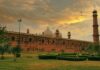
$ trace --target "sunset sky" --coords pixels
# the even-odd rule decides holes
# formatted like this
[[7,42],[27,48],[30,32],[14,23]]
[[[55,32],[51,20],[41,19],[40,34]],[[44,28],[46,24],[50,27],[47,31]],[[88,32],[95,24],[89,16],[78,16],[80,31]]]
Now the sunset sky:
[[[40,34],[48,27],[54,32],[57,29],[59,29],[62,34],[64,38],[67,38],[67,33],[69,30],[72,34],[72,39],[84,40],[88,41],[92,41],[92,24],[92,12],[94,9],[94,8],[98,10],[98,15],[100,15],[100,0],[0,0],[0,24],[6,26],[9,31],[18,31],[18,21],[17,21],[20,17],[22,20],[21,27],[21,31],[24,32],[26,32],[27,27],[28,28],[30,29],[30,33],[37,34],[35,33]],[[99,19],[100,21],[100,18],[98,18]]]

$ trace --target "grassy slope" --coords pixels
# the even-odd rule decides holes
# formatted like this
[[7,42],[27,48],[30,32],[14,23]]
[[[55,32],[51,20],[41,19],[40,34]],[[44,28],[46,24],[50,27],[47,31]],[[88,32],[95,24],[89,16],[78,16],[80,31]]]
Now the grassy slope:
[[100,62],[98,61],[89,61],[75,62],[69,61],[55,60],[41,60],[37,59],[36,55],[32,55],[26,54],[28,55],[25,55],[21,58],[17,59],[16,63],[15,61],[14,63],[13,58],[8,58],[4,60],[0,60],[0,70],[100,70]]

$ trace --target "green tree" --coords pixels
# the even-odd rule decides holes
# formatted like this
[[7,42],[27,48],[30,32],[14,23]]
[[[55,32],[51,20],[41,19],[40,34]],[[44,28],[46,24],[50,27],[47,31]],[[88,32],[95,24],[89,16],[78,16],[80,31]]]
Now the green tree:
[[100,54],[100,45],[90,44],[92,45],[88,45],[90,46],[86,48],[86,51],[91,55],[96,55]]
[[95,53],[96,51],[99,56],[100,54],[100,45],[95,45],[95,49],[94,47]]
[[0,46],[0,49],[1,59],[4,59],[4,54],[12,51],[9,49],[12,48],[8,45],[3,45],[5,46]]
[[6,27],[0,27],[0,49],[1,59],[4,59],[4,55],[7,49],[6,43],[7,44],[8,44],[8,40],[5,35],[6,33]]
[[1,59],[4,59],[4,55],[5,51],[4,47],[0,46],[0,49]]
[[12,48],[12,52],[15,58],[14,57],[15,62],[17,58],[21,57],[21,48],[18,46]]

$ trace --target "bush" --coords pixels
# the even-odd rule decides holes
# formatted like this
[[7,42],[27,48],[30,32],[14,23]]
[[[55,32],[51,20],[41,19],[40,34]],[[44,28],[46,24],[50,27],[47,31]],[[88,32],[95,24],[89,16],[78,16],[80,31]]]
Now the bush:
[[83,57],[88,58],[88,55],[82,55],[78,57]]
[[40,60],[41,59],[56,59],[58,55],[59,54],[55,54],[51,53],[53,54],[43,54],[38,56]]
[[18,53],[16,55],[17,58],[21,57],[21,55],[22,54]]
[[21,57],[21,48],[17,46],[12,48],[12,52],[14,55],[14,56],[18,58],[19,57]]
[[96,61],[100,61],[100,56],[90,56],[89,55],[88,60]]
[[59,57],[77,57],[79,55],[76,53],[63,53],[59,54]]
[[78,54],[76,53],[62,53],[58,55],[65,56],[76,56]]
[[88,58],[84,57],[68,57],[62,56],[58,56],[57,59],[62,60],[75,61],[84,61]]

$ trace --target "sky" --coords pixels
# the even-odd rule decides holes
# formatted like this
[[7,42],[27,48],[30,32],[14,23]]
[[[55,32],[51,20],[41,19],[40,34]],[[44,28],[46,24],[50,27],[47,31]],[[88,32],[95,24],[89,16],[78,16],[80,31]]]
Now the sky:
[[[26,32],[27,29],[30,29],[30,33],[37,34],[41,34],[48,26],[54,33],[56,29],[60,29],[59,30],[64,38],[67,38],[67,33],[70,31],[72,35],[72,39],[83,40],[88,41],[92,41],[92,37],[93,33],[92,30],[93,30],[92,26],[93,24],[92,13],[95,8],[98,12],[98,20],[100,20],[99,14],[100,12],[100,0],[0,0],[0,23],[2,26],[6,26],[8,31],[18,31],[18,19],[22,18],[21,27],[21,32]],[[99,27],[99,31],[100,33],[100,29]]]

